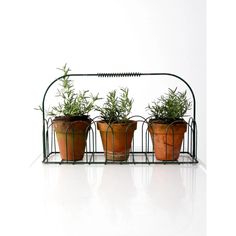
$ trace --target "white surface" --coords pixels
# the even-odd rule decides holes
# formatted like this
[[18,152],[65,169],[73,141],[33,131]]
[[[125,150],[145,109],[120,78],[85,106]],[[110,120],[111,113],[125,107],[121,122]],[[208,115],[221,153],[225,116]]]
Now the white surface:
[[[207,73],[207,134],[207,156],[208,164],[207,177],[207,196],[208,200],[207,205],[207,235],[228,235],[232,236],[236,235],[235,219],[236,205],[236,194],[235,187],[236,173],[235,169],[236,165],[236,161],[234,149],[235,145],[236,126],[231,123],[231,117],[236,117],[235,100],[235,84],[236,72],[235,67],[236,43],[236,33],[235,29],[236,16],[235,12],[236,6],[236,1],[229,0],[223,1],[207,0],[207,7],[208,10],[207,15],[208,21],[207,26],[208,30],[207,39],[207,62],[208,66]],[[219,119],[215,119],[221,109],[223,118],[231,128],[225,128],[224,124],[216,133],[216,129],[219,125]]]
[[205,188],[206,176],[201,166],[187,165],[165,165],[160,166],[136,165],[125,166],[115,165],[85,165],[81,166],[65,165],[44,165],[37,161],[12,183],[14,185],[8,185],[9,195],[5,192],[7,201],[2,201],[2,209],[6,214],[0,231],[1,235],[43,235],[47,236],[54,235],[62,236],[71,235],[101,235],[106,236],[111,235],[124,236],[132,235],[139,236],[143,235],[182,236],[205,236],[205,210],[206,198]]

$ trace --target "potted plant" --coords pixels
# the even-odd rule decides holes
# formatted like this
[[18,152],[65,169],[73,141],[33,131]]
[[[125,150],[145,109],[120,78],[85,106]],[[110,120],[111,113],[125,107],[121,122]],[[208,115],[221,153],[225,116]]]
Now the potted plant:
[[94,96],[92,94],[88,95],[88,91],[79,91],[79,93],[75,92],[73,83],[69,78],[68,74],[70,70],[65,63],[65,66],[61,69],[65,75],[61,80],[61,89],[58,89],[58,93],[57,95],[61,100],[57,106],[53,106],[51,110],[47,113],[54,118],[52,122],[54,130],[55,130],[59,148],[62,160],[67,161],[77,161],[83,159],[86,143],[87,135],[90,128],[91,123],[91,119],[89,117],[89,113],[94,107],[96,100],[99,100],[98,95]]
[[96,108],[100,113],[102,120],[97,122],[97,127],[100,132],[101,137],[104,151],[106,160],[117,161],[124,161],[128,159],[134,132],[137,127],[137,122],[128,118],[132,108],[133,100],[129,98],[129,92],[128,88],[121,88],[119,95],[116,90],[110,91],[107,95],[105,103],[100,107],[97,106]]
[[183,118],[188,110],[191,109],[191,102],[187,99],[186,91],[182,92],[177,91],[177,87],[173,90],[169,88],[168,93],[162,96],[155,101],[148,105],[147,109],[152,117],[149,121],[148,127],[152,140],[154,148],[155,154],[157,160],[168,161],[174,161],[178,160],[182,143],[187,127],[187,123]]

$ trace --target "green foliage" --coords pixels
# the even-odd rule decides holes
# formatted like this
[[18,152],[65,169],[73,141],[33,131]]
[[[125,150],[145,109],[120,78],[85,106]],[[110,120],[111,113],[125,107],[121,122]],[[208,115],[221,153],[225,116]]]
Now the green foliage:
[[100,112],[101,117],[107,122],[124,122],[128,121],[128,115],[130,114],[132,107],[133,101],[134,100],[129,98],[129,89],[127,88],[121,88],[120,90],[120,94],[118,94],[116,90],[110,91],[107,95],[106,100],[102,107],[96,107],[95,109]]
[[152,103],[147,106],[147,110],[149,110],[151,115],[155,117],[155,119],[161,120],[167,123],[173,122],[173,121],[181,119],[185,116],[186,112],[191,109],[191,102],[188,100],[186,95],[187,91],[182,92],[178,92],[176,87],[174,90],[173,90],[169,88],[168,93],[163,96],[163,95],[155,101],[152,102]]
[[61,89],[58,89],[57,94],[56,96],[61,99],[61,101],[57,106],[53,106],[51,110],[51,111],[48,112],[48,115],[53,116],[79,116],[88,115],[89,112],[94,108],[95,104],[95,102],[99,99],[98,94],[95,96],[91,95],[93,94],[88,95],[89,90],[83,91],[79,91],[78,95],[74,90],[74,86],[68,75],[70,68],[68,68],[66,64],[65,64],[63,68],[57,68],[62,71],[63,71],[64,74],[60,85]]
[[37,110],[43,112],[42,106],[38,105],[40,106],[34,108],[34,110]]

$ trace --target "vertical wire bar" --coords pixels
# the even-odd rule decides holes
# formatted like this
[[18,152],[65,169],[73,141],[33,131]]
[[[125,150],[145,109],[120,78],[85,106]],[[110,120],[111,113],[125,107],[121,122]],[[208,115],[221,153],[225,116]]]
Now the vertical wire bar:
[[151,125],[152,133],[151,132],[149,136],[148,130],[145,132],[147,132],[148,146],[148,152],[150,148],[150,138],[151,136],[152,142],[151,141],[152,148],[152,152],[151,150],[152,154],[152,163],[156,162],[155,161],[154,156],[154,151],[155,141],[155,137],[154,139],[155,135],[152,127],[152,123]]
[[105,151],[104,149],[105,153],[105,164],[107,164],[108,158],[107,160],[108,156],[108,145],[107,147],[108,143],[107,145],[108,141],[108,131],[110,124],[108,124],[106,131],[106,137],[105,142],[106,140],[105,145],[106,143],[105,147]]
[[190,150],[189,145],[189,135],[190,131],[188,130],[191,128],[188,128],[187,131],[187,138],[188,136],[187,141],[187,152],[190,153],[189,148]]
[[43,162],[45,162],[47,156],[46,149],[46,139],[45,134],[46,136],[45,131],[45,117],[44,104],[44,100],[42,103],[42,112],[43,128],[42,132],[43,146]]
[[135,159],[134,155],[135,149],[134,141],[134,137],[133,136],[132,145],[132,161],[133,159],[132,163],[135,164]]
[[97,152],[97,131],[95,126],[94,129],[95,127],[95,131],[93,132],[95,132],[94,136],[95,148],[95,152]]
[[48,122],[47,120],[47,124],[46,137],[46,148],[47,158],[47,162],[49,162],[49,153],[50,155],[49,148],[49,130],[48,132],[49,128]]
[[173,141],[172,154],[172,158],[174,162],[175,156],[174,158],[175,152],[174,154],[175,146],[175,132],[173,124],[172,127],[172,137]]
[[155,156],[154,158],[155,152],[154,148],[155,146],[155,135],[157,135],[159,134],[155,134],[152,126],[153,126],[151,122],[151,127],[152,133],[149,134],[147,129],[148,146],[150,149],[150,140],[149,142],[151,136],[152,143],[151,141],[152,148],[152,152],[151,150],[152,154],[152,163],[156,162],[155,161]]
[[115,153],[114,152],[114,138],[115,134],[112,126],[112,161],[114,162]]
[[[142,152],[141,157],[142,159],[141,160],[143,161],[143,153],[145,156],[146,163],[147,161],[147,154],[148,153],[144,152],[144,135],[143,137],[144,129],[143,131],[144,127],[144,121],[142,121],[141,130],[141,154]],[[146,143],[145,144],[146,146]]]
[[[91,126],[88,131],[89,137],[89,152],[90,154],[92,149],[91,148],[91,135],[90,130]],[[89,161],[87,159],[86,157],[86,161]]]
[[[89,159],[89,154],[91,151],[91,137],[90,128],[88,125],[85,130],[85,134],[84,132],[85,138],[85,148],[86,146],[85,155],[85,163],[89,164],[90,166],[91,162],[91,156]],[[88,142],[89,144],[89,151],[87,148]]]
[[[92,138],[93,135],[91,126],[91,122],[90,124],[86,129],[85,136],[86,134],[86,145],[87,143],[87,138],[89,138],[89,150],[88,154],[91,154],[92,154],[93,145],[92,140],[93,136]],[[86,163],[90,162],[88,163],[91,164],[91,159],[92,155],[89,159],[89,155],[88,155],[88,159],[86,155]]]
[[[87,144],[87,139],[89,139],[89,151],[85,154],[89,153],[88,154],[92,153],[92,139],[91,128],[91,124],[90,122],[89,126],[86,127],[85,138],[86,136],[86,146]],[[87,159],[87,155],[86,158],[86,163],[92,164],[90,162],[91,158],[89,159],[88,160],[89,156],[89,154]]]
[[50,126],[51,132],[51,136],[50,134],[51,138],[51,143],[50,141],[51,151],[50,151],[52,154],[53,150],[53,131],[52,126]]
[[47,148],[45,149],[47,154],[46,157],[48,163],[49,160],[49,152],[48,148],[49,150],[48,143],[48,130],[46,130],[45,138],[46,140],[45,147]]
[[55,131],[52,123],[53,136],[54,148],[54,152],[56,155],[56,136]]
[[[85,150],[83,158],[83,162],[84,162],[86,163],[88,159],[89,145],[90,139],[90,135],[88,134],[86,134],[86,128],[84,132],[80,134],[81,138],[81,141],[82,143],[84,138],[85,140]],[[85,161],[84,159],[85,156]]]
[[[84,162],[88,163],[88,152],[90,152],[91,146],[90,145],[91,139],[89,129],[88,131],[86,127],[85,133],[85,137],[86,143],[85,148],[86,146],[85,157],[86,161]],[[88,143],[87,141],[88,139]]]
[[150,161],[149,157],[150,159],[149,152],[149,135],[148,126],[149,126],[148,124],[146,130],[145,135],[145,139],[146,151],[145,149],[146,153],[145,151],[146,156],[145,154],[146,158],[146,164],[147,162],[150,166]]
[[[155,153],[155,135],[159,135],[157,134],[155,134],[152,127],[151,126],[153,133],[152,131],[152,135],[151,133],[150,136],[148,134],[148,140],[151,140],[150,139],[151,136],[152,142],[151,141],[152,148],[152,161],[154,164],[155,160],[155,156],[153,155],[157,155]],[[149,145],[150,145],[150,141],[149,141]],[[158,148],[157,151],[158,153]]]
[[[95,133],[94,135],[94,129],[93,131],[92,127],[91,125],[92,139],[92,146],[93,148],[91,153],[92,155],[93,164],[95,161],[95,157],[94,159],[95,151],[95,145],[94,141],[95,137],[94,138]],[[95,129],[96,131],[96,128]]]
[[198,133],[197,129],[197,125],[195,121],[194,120],[194,125],[195,133],[196,137],[195,135],[195,145],[196,149],[195,147],[195,151],[194,155],[195,153],[194,157],[196,161],[198,161],[197,158],[198,153],[197,152],[198,148],[197,150],[197,135],[198,135],[197,131]]
[[143,151],[143,133],[144,125],[144,121],[142,121],[142,125],[141,128],[142,126],[141,131],[141,151],[143,154],[144,149]]
[[146,135],[147,136],[145,131],[145,137],[144,135],[145,141],[145,151],[146,163],[148,158],[148,152],[147,143],[147,139]]
[[[195,137],[196,133],[195,132],[195,127],[193,130],[193,156],[195,156],[195,140],[196,142]],[[194,116],[194,121],[193,121],[195,124],[195,118]]]
[[167,135],[168,129],[166,129],[166,134],[165,132],[166,137],[165,142],[166,140],[166,148],[165,146],[166,152],[166,161],[167,159]]
[[[142,137],[141,141],[142,139],[142,145],[141,143],[142,149],[141,147],[142,152],[141,150],[142,156],[144,153],[145,157],[145,161],[147,164],[147,161],[150,165],[148,157],[148,153],[146,152],[148,152],[147,143],[147,131],[146,129],[145,136],[144,135],[144,124],[146,120],[145,119],[142,121],[142,127],[141,125],[142,129],[141,133]],[[145,152],[144,149],[144,138],[145,140]],[[148,130],[148,127],[147,128]]]
[[[193,122],[191,125],[191,140],[190,144],[191,150],[191,155],[194,156],[193,145],[193,126],[192,128]],[[192,160],[192,157],[191,158]]]
[[66,160],[68,164],[68,128],[67,126],[66,135]]
[[181,146],[181,148],[180,155],[182,151],[182,154],[183,152],[182,159],[185,163],[186,159],[185,161],[185,153],[184,155],[185,147],[185,135],[184,133],[183,140]]
[[[73,155],[73,164],[75,161],[75,143],[74,139],[75,141],[74,136],[74,125],[72,128],[72,141]],[[78,140],[79,142],[79,137]],[[79,144],[78,143],[78,145],[79,145]]]
[[[125,161],[128,162],[128,158],[127,157],[128,153],[127,148],[127,133],[128,129],[126,128],[130,128],[128,127],[130,126],[126,127],[125,136]],[[122,155],[122,154],[121,153],[121,155]],[[122,162],[121,161],[121,163],[122,163]]]
[[[186,138],[185,134],[184,134],[182,146],[182,152],[185,152],[185,136]],[[188,129],[188,124],[187,127]]]
[[[146,130],[145,135],[145,139],[146,151],[146,155],[148,155],[149,149],[149,144],[148,135],[147,134],[148,130]],[[148,156],[147,158],[149,158]]]
[[184,143],[184,151],[183,149],[184,155],[184,159],[187,163],[188,160],[188,157],[186,153],[187,153],[186,149],[187,141],[186,143],[188,128],[189,130],[189,123],[187,123],[187,129],[185,133],[184,134],[183,145]]
[[[87,128],[85,131],[85,137],[84,136],[85,140],[85,163],[88,163],[88,159],[87,154],[88,156],[87,152],[88,154],[88,143],[89,141],[90,142],[89,138],[89,134],[86,133],[87,132]],[[88,138],[88,141],[87,140]],[[84,159],[84,156],[83,157]]]

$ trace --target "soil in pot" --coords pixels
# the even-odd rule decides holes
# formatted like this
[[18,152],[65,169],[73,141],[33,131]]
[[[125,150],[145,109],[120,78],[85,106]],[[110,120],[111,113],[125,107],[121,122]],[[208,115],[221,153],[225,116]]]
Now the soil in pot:
[[62,117],[58,117],[53,120],[53,126],[55,131],[62,160],[67,161],[75,161],[82,160],[84,155],[88,131],[91,124],[91,121],[85,117],[74,117],[68,118]]
[[187,127],[187,123],[184,121],[176,123],[170,124],[165,124],[152,121],[149,125],[148,129],[151,135],[155,153],[155,156],[157,160],[168,161],[177,161],[179,157],[181,147],[184,136],[184,134],[186,131]]
[[109,124],[104,121],[101,121],[97,122],[97,127],[100,132],[101,137],[105,156],[106,160],[117,161],[125,161],[128,159],[134,132],[136,130],[137,126],[137,122],[135,121],[130,121],[126,123],[115,123]]

